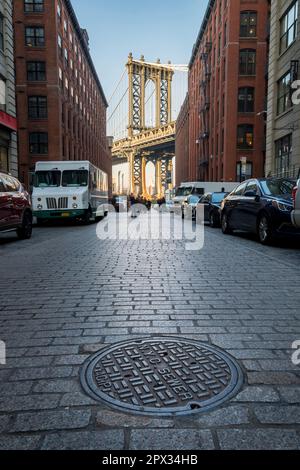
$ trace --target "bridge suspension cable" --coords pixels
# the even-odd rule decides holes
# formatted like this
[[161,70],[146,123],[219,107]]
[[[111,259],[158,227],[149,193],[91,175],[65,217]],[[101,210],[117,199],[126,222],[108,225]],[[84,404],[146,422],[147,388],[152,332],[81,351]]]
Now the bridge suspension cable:
[[109,116],[107,122],[111,122],[110,121],[118,109],[120,105],[125,97],[127,93],[129,88],[127,88],[127,90],[125,92],[122,96],[118,103],[111,114]]
[[117,91],[125,76],[126,72],[126,68],[125,68],[121,77],[114,89],[114,90],[110,97],[108,101],[109,105],[111,103],[112,99]]

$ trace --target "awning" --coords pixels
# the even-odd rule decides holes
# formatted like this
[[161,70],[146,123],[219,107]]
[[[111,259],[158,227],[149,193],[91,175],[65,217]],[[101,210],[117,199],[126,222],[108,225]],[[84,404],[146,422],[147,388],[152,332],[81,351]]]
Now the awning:
[[17,119],[15,118],[3,111],[0,111],[0,125],[1,125],[11,130],[12,131],[17,131]]

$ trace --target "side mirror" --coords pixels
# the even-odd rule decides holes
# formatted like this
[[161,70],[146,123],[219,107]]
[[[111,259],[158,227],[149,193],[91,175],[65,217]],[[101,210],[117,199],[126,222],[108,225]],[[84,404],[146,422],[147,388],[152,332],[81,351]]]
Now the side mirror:
[[257,195],[258,194],[254,191],[247,191],[244,193],[244,197],[253,198],[255,198]]

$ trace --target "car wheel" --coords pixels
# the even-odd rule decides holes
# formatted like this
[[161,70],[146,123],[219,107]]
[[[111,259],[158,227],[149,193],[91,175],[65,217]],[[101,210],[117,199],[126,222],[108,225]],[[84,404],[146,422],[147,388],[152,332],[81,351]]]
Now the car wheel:
[[92,211],[90,207],[85,213],[82,219],[84,225],[89,225],[91,222],[92,215]]
[[261,244],[266,245],[270,243],[272,241],[273,237],[273,231],[271,225],[270,219],[269,218],[266,214],[262,214],[259,218],[257,224],[257,232],[259,240]]
[[19,239],[22,240],[30,239],[32,235],[32,217],[30,213],[26,212],[23,217],[22,226],[18,229],[17,230],[17,234]]
[[217,227],[217,220],[215,214],[212,212],[211,212],[209,217],[210,227],[215,228]]
[[232,234],[232,228],[231,230],[229,223],[228,216],[225,212],[222,216],[222,218],[221,225],[223,234]]

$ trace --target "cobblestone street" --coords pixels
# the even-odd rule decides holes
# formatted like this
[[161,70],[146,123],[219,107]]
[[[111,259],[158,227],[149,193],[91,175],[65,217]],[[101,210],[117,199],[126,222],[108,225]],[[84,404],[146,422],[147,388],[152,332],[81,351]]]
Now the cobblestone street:
[[[63,226],[36,228],[31,241],[17,242],[14,235],[0,236],[0,340],[5,341],[7,350],[7,364],[0,367],[0,449],[152,449],[300,449],[300,368],[292,363],[292,343],[300,338],[300,249],[288,242],[265,248],[249,237],[225,236],[217,229],[205,228],[205,247],[200,251],[186,251],[184,241],[152,240],[133,241],[117,240],[99,240],[96,235],[96,225],[85,226]],[[170,336],[192,339],[218,346],[237,359],[246,374],[241,392],[225,404],[208,413],[199,413],[189,417],[161,418],[124,414],[93,400],[82,391],[79,379],[80,368],[86,359],[104,346],[128,339],[142,338],[151,336]],[[175,224],[181,224],[181,218],[175,218]]]

